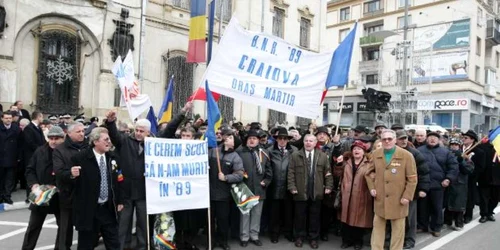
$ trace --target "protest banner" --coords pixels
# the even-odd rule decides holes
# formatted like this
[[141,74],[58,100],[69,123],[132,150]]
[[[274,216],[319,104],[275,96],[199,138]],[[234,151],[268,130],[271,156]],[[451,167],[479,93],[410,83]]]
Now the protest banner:
[[147,137],[144,144],[145,162],[146,192],[147,214],[155,214],[179,210],[209,208],[209,183],[208,147],[206,141],[194,140],[164,139]]
[[291,44],[280,38],[265,34],[244,30],[239,24],[237,20],[233,17],[225,31],[224,35],[218,47],[218,52],[211,61],[201,81],[203,86],[206,80],[213,91],[245,102],[303,117],[315,119],[320,115],[320,100],[330,68],[333,52],[321,53],[316,53],[305,50]]

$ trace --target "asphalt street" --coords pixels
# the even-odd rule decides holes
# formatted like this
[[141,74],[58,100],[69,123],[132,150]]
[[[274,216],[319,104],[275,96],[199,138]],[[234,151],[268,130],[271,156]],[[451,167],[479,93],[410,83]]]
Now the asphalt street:
[[[464,230],[459,232],[448,229],[443,229],[441,237],[436,238],[427,233],[417,235],[417,243],[414,249],[431,250],[438,249],[449,250],[469,250],[467,249],[482,250],[499,249],[500,241],[498,234],[500,231],[500,216],[496,216],[498,222],[487,222],[481,225],[478,221],[478,209],[476,206],[475,216],[474,220],[465,226]],[[19,209],[21,210],[5,211],[0,213],[0,250],[21,249],[25,231],[28,224],[30,213],[29,209]],[[38,239],[37,250],[49,249],[53,250],[57,227],[54,216],[49,215],[46,219],[40,238]],[[250,244],[245,248],[240,247],[237,240],[232,240],[230,244],[233,250],[249,250],[266,249],[285,250],[295,249],[294,244],[282,238],[278,244],[272,244],[267,236],[261,236],[264,245],[260,247]],[[340,237],[330,234],[330,240],[327,242],[319,242],[320,249],[340,249],[341,241]],[[77,232],[75,232],[73,249],[76,249],[77,239]],[[369,249],[368,235],[367,234],[365,245],[364,249]],[[102,243],[96,249],[105,249]],[[309,245],[304,244],[303,249],[310,249]],[[200,243],[200,249],[206,249]],[[495,211],[500,213],[500,206]]]

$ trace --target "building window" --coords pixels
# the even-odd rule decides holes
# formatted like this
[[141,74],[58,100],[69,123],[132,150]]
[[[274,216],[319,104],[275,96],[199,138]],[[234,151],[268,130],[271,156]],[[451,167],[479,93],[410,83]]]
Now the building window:
[[[221,17],[223,22],[229,22],[231,18],[232,14],[232,0],[220,0],[215,2],[218,4],[216,5],[215,16],[219,18],[220,21]],[[222,17],[221,16],[221,8],[222,10]]]
[[[405,6],[405,4],[406,0],[398,0],[398,7],[400,8],[404,8]],[[408,6],[411,6],[411,0],[408,0]]]
[[[173,114],[177,114],[181,112],[182,105],[184,104],[193,91],[193,64],[186,63],[186,56],[177,55],[167,59],[167,76],[174,76],[174,94],[173,92],[174,99],[173,104],[174,104],[172,112]],[[167,90],[170,78],[167,78],[167,82],[165,86]]]
[[121,90],[117,85],[114,90],[114,107],[118,107],[120,106],[121,96]]
[[173,6],[178,7],[180,8],[189,10],[190,8],[190,0],[172,0],[172,2]]
[[379,10],[381,10],[381,1],[379,0],[375,0],[371,1],[364,3],[364,13],[370,13],[375,12]]
[[342,42],[349,33],[350,29],[348,27],[347,29],[343,29],[339,31],[339,43]]
[[477,25],[481,27],[483,23],[483,11],[479,6],[477,9]]
[[475,80],[476,82],[480,82],[480,72],[481,70],[479,66],[476,66],[475,71]]
[[374,32],[380,31],[383,30],[383,26],[385,25],[382,24],[377,24],[379,25],[365,26],[365,35],[368,35]]
[[80,60],[81,49],[80,44],[81,42],[76,35],[62,30],[49,30],[40,34],[39,41],[39,48],[37,76],[37,110],[44,112],[59,114],[67,112],[74,114],[78,112],[80,82],[78,68]]
[[379,58],[379,54],[380,52],[378,48],[374,48],[372,49],[367,49],[366,54],[365,61],[378,60]]
[[[397,21],[398,23],[398,28],[402,29],[403,27],[404,29],[404,18],[405,20],[404,16],[402,17],[398,17]],[[412,16],[410,15],[408,15],[408,25],[409,27],[412,23]]]
[[481,54],[481,46],[482,48],[481,43],[481,38],[477,37],[476,50],[476,55],[480,56]]
[[500,58],[500,53],[498,52],[496,52],[495,62],[496,64],[496,68],[499,68],[500,64],[500,60],[499,62]]
[[368,74],[370,75],[366,75],[366,85],[369,85],[378,84],[378,74]]
[[340,9],[340,21],[343,21],[350,20],[350,7],[348,7]]
[[275,7],[274,9],[273,24],[273,35],[282,38],[284,38],[284,25],[285,15],[285,11],[286,10]]
[[305,48],[309,48],[310,44],[310,32],[311,22],[310,20],[305,18],[301,18],[300,25],[300,46],[304,47]]

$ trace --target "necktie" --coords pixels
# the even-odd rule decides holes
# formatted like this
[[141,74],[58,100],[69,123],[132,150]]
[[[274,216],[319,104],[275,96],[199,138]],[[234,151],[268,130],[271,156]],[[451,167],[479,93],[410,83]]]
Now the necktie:
[[309,152],[308,151],[307,162],[309,172],[313,171],[312,170],[312,166],[311,155],[313,153]]
[[260,160],[260,156],[259,155],[260,151],[258,150],[254,150],[253,153],[255,158],[256,164],[258,171],[259,174],[262,174],[262,168]]
[[280,150],[283,157],[285,154],[285,149],[284,148],[280,148]]
[[104,156],[101,156],[100,158],[99,167],[100,171],[101,179],[100,187],[99,200],[103,202],[107,201],[108,197],[107,175],[106,165],[104,160]]

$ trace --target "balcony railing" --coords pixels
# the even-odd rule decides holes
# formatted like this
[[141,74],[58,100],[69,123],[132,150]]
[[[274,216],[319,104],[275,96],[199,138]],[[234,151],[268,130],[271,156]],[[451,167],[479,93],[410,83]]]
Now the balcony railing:
[[371,11],[367,11],[363,13],[363,17],[367,17],[372,16],[379,15],[384,13],[384,9],[382,8],[377,10]]
[[[486,43],[490,45],[491,46],[499,45],[500,43],[500,32],[494,27],[499,25],[496,22],[498,21],[494,20],[489,20],[487,21],[486,34]],[[497,24],[497,25],[493,25],[496,24]]]
[[382,44],[384,40],[383,38],[379,38],[374,36],[363,36],[365,37],[360,37],[360,46],[367,46],[371,45]]

